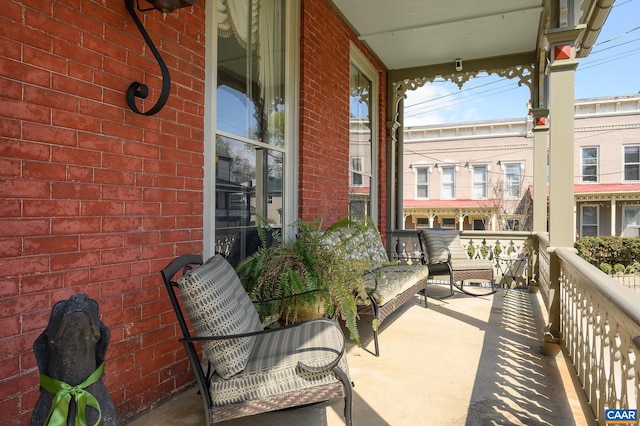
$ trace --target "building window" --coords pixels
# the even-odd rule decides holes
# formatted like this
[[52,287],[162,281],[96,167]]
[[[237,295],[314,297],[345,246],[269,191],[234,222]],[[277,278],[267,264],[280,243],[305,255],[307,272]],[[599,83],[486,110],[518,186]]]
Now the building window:
[[583,183],[598,183],[598,147],[582,147],[581,150],[581,177]]
[[362,157],[351,157],[351,164],[352,186],[363,186],[362,163]]
[[622,236],[627,237],[636,237],[640,236],[640,205],[624,205],[623,208],[623,229]]
[[473,180],[472,199],[487,199],[487,168],[486,164],[481,166],[473,166]]
[[520,219],[516,218],[507,218],[505,222],[505,230],[514,231],[519,231],[520,229]]
[[378,157],[377,150],[378,128],[378,120],[376,110],[378,95],[378,72],[361,52],[355,46],[351,45],[350,56],[351,61],[350,70],[349,104],[349,144],[350,170],[349,210],[350,214],[371,216],[373,220],[377,221],[377,171]]
[[455,199],[455,167],[441,167],[442,184],[442,188],[441,199]]
[[581,236],[585,237],[588,236],[598,236],[598,207],[595,205],[581,205]]
[[429,222],[428,218],[420,217],[418,218],[416,218],[416,227],[421,228],[425,228],[429,226]]
[[505,176],[504,177],[504,198],[510,198],[512,199],[519,198],[520,194],[521,176],[521,163],[509,163],[504,165]]
[[548,185],[550,181],[550,152],[547,148],[546,159],[546,181]]
[[640,145],[633,146],[624,146],[624,181],[640,181]]
[[485,230],[485,221],[482,219],[474,219],[473,222],[473,230]]
[[416,168],[416,198],[421,198],[425,199],[429,197],[429,170],[426,166],[422,168]]
[[441,227],[447,229],[455,229],[455,218],[442,218],[441,221]]
[[272,205],[273,203],[273,197],[272,195],[268,195],[267,198],[267,203],[268,205]]

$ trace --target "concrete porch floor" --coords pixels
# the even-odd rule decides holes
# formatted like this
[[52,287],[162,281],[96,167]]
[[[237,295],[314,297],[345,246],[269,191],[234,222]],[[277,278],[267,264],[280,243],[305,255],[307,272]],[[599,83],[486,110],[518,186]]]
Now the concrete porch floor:
[[[537,294],[516,290],[502,290],[491,296],[473,297],[460,293],[446,300],[428,299],[429,309],[424,309],[421,298],[417,296],[383,322],[380,335],[380,358],[349,342],[347,356],[354,393],[353,425],[381,426],[386,425],[546,425],[561,426],[594,424],[592,418],[586,416],[570,369],[562,356],[548,358],[542,354],[542,331],[545,323],[541,311],[542,302]],[[219,423],[226,426],[255,425],[274,426],[286,425],[325,426],[344,425],[342,398],[325,403]],[[204,425],[204,417],[202,405],[194,387],[174,396],[128,423],[129,426]],[[369,323],[365,320],[359,324],[365,347],[373,349]],[[446,294],[449,286],[430,285],[429,295]]]

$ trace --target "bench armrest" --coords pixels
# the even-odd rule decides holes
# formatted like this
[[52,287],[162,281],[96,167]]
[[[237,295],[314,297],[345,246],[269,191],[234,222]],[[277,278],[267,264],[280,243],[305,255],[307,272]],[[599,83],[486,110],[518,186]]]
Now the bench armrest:
[[364,273],[366,274],[370,274],[373,278],[375,285],[372,289],[366,289],[368,297],[369,296],[370,297],[377,291],[378,287],[378,280],[377,276],[375,272],[371,270],[368,270]]

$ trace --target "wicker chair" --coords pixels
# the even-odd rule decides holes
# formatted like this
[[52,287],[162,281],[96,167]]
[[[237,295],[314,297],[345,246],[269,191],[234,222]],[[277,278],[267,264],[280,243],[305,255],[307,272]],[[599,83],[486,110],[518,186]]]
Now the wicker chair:
[[[256,311],[233,268],[220,254],[203,263],[199,255],[183,255],[174,260],[161,272],[183,335],[181,339],[196,379],[202,399],[207,425],[231,419],[343,397],[345,401],[344,415],[347,425],[351,425],[352,403],[352,392],[346,360],[343,331],[335,321],[323,318],[290,326],[262,330]],[[192,336],[183,308],[194,331]],[[197,341],[202,347],[202,357],[196,347]],[[207,365],[205,374],[203,363]]]
[[[450,294],[444,297],[454,296],[454,287],[467,294],[474,296],[488,295],[496,292],[493,263],[486,259],[470,259],[460,240],[458,231],[435,229],[422,229],[418,234],[422,252],[427,254],[422,263],[429,265],[429,277],[445,275],[449,275]],[[474,284],[465,286],[466,281]]]

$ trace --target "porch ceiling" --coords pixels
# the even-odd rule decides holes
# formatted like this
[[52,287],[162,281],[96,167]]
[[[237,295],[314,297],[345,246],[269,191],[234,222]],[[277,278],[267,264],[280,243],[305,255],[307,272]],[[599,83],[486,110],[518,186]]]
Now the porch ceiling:
[[389,70],[393,70],[447,63],[453,63],[458,57],[464,61],[517,54],[536,51],[540,29],[543,0],[487,0],[480,2],[473,0],[451,0],[447,1],[433,0],[333,0],[334,4],[352,26],[361,39],[368,45]]

